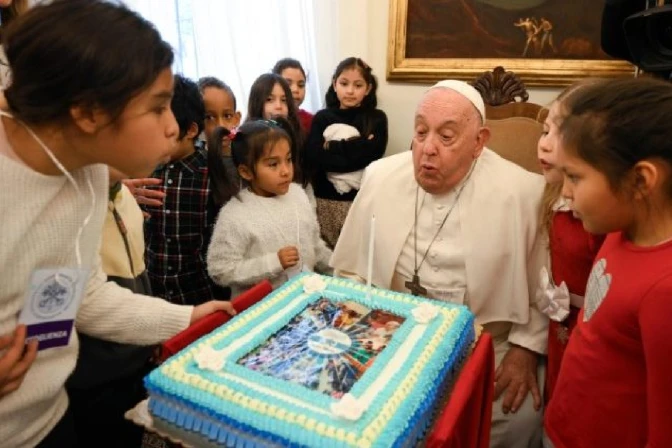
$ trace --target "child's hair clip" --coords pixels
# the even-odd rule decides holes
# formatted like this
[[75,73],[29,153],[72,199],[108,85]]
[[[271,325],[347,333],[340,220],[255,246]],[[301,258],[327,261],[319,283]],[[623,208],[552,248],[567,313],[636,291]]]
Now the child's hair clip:
[[227,134],[226,138],[231,141],[235,141],[236,137],[238,134],[238,128],[233,128],[235,129],[230,130],[228,136]]

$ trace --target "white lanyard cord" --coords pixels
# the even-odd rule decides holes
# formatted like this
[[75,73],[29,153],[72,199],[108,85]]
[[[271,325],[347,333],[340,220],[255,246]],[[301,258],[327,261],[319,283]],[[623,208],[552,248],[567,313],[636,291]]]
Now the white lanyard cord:
[[[46,154],[72,185],[80,199],[84,199],[83,195],[74,178],[60,162],[42,140],[35,133],[32,129],[20,120],[17,119],[10,114],[4,111],[0,111],[0,114],[12,118],[22,125],[35,141],[39,144]],[[75,252],[78,271],[82,269],[81,244],[81,237],[84,230],[92,218],[95,208],[95,193],[89,173],[85,172],[86,179],[91,199],[91,208],[80,226],[77,232],[75,243]]]

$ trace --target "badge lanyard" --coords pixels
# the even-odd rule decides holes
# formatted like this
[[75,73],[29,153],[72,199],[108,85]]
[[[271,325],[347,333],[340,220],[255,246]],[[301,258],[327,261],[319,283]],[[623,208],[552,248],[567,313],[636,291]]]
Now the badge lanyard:
[[[0,110],[0,115],[13,119],[23,126],[29,134],[38,144],[44,151],[50,159],[59,170],[67,179],[71,184],[75,190],[77,195],[80,199],[84,200],[84,196],[75,180],[70,173],[60,162],[44,142],[35,133],[31,128],[20,120],[16,119],[13,115],[5,111]],[[82,233],[92,218],[96,206],[95,193],[91,180],[90,175],[87,171],[85,175],[91,199],[91,206],[86,216],[78,229],[75,244],[75,253],[77,265],[77,273],[81,272],[82,267],[81,244]],[[59,277],[57,273],[57,282]],[[75,282],[79,280],[78,277]]]

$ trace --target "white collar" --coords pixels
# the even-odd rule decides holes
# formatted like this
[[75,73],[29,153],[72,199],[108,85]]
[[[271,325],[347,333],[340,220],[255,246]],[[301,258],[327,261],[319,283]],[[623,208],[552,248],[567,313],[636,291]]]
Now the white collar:
[[567,212],[572,211],[571,206],[570,208],[571,202],[565,198],[561,196],[553,203],[552,210],[555,212]]

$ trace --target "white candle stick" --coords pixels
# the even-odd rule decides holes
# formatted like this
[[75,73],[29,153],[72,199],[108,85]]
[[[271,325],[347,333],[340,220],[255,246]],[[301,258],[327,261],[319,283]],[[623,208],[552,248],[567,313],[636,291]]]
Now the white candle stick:
[[[370,289],[372,285],[373,263],[374,256],[375,234],[375,215],[372,215],[370,227],[369,240],[368,258],[367,275],[367,287]],[[367,291],[367,296],[371,293]]]

